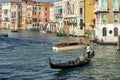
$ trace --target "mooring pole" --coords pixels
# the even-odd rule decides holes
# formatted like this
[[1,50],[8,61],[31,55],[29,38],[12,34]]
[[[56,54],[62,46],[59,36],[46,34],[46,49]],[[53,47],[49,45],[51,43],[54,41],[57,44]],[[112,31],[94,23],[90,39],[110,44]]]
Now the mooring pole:
[[120,51],[120,34],[118,37],[117,48],[117,50]]

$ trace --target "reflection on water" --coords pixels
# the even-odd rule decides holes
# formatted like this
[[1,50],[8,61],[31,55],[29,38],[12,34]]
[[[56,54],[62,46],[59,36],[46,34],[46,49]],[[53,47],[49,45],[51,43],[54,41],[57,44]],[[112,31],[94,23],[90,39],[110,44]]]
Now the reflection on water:
[[6,39],[0,39],[0,77],[1,79],[20,80],[25,80],[23,79],[32,80],[77,80],[107,80],[105,79],[112,80],[119,80],[120,78],[120,52],[117,52],[116,50],[116,46],[106,46],[98,45],[94,44],[95,54],[95,56],[91,62],[92,63],[85,65],[87,66],[72,69],[66,70],[56,70],[50,69],[48,58],[49,56],[53,59],[51,60],[56,63],[60,61],[63,62],[70,60],[75,59],[79,56],[84,55],[82,54],[86,52],[84,51],[86,50],[82,49],[71,51],[55,52],[52,50],[52,46],[53,46],[56,44],[63,42],[70,42],[74,41],[74,42],[79,40],[80,39],[76,37],[72,38],[74,37],[65,38],[67,37],[57,37],[53,34],[43,34],[36,32],[27,31],[23,31],[16,33],[12,33],[9,31],[0,30],[1,33],[5,32],[9,34],[9,37]]

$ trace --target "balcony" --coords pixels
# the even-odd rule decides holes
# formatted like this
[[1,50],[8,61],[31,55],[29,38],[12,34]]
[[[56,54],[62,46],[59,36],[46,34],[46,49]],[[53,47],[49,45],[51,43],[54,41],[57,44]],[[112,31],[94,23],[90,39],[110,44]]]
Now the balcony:
[[95,14],[100,13],[108,13],[109,12],[109,8],[105,9],[100,8],[96,8],[94,11]]
[[4,20],[1,22],[11,22],[8,20]]
[[62,0],[55,0],[55,2],[64,1]]
[[57,19],[60,18],[62,18],[62,14],[54,14]]
[[120,8],[113,8],[113,12],[115,13],[119,13],[120,12]]

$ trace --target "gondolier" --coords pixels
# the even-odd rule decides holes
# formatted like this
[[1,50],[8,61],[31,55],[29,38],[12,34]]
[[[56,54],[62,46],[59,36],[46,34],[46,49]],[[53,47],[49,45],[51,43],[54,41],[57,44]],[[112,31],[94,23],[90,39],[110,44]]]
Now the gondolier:
[[88,55],[88,58],[90,58],[90,48],[89,44],[87,44],[86,51]]

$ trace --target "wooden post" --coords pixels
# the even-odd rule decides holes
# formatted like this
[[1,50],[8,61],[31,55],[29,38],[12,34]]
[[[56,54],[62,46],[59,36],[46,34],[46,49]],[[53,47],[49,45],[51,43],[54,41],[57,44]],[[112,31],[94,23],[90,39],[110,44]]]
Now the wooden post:
[[120,34],[118,37],[117,48],[117,50],[120,51]]

